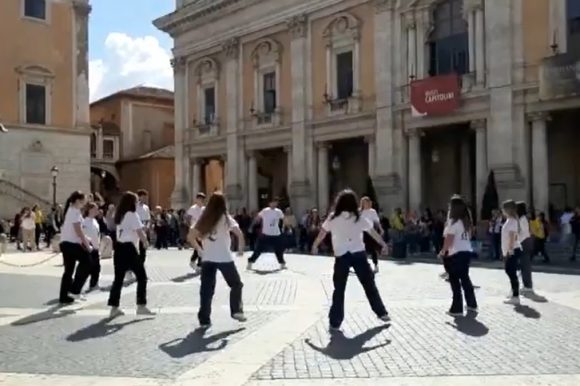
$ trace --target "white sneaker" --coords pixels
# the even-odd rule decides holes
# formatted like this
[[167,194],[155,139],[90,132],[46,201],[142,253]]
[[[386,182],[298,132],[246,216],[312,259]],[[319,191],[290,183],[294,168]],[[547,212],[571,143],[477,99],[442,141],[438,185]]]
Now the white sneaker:
[[136,315],[154,315],[156,314],[147,307],[143,305],[141,305],[137,307]]
[[390,316],[387,314],[381,316],[378,318],[382,321],[386,323],[389,323],[391,320]]
[[211,323],[206,323],[208,324],[200,324],[200,328],[205,329],[209,329],[211,327]]
[[282,263],[281,265],[280,263],[280,270],[286,270],[287,268],[286,263]]
[[530,288],[524,287],[520,289],[520,293],[523,295],[535,295],[533,288]]
[[450,316],[455,317],[459,317],[463,316],[463,313],[460,313],[447,311],[447,314]]
[[85,301],[86,301],[86,298],[80,294],[75,294],[69,293],[69,296],[74,299],[76,300]]
[[508,299],[504,301],[504,304],[515,305],[520,305],[520,299],[521,298],[512,296]]
[[249,262],[248,261],[246,268],[246,270],[252,270],[253,266],[253,263]]
[[479,309],[475,307],[476,308],[472,307],[466,307],[467,311],[475,313],[478,313],[479,311]]
[[110,318],[114,318],[125,315],[125,314],[122,310],[117,307],[112,307],[109,314]]
[[232,315],[232,318],[240,322],[246,322],[247,320],[243,312],[239,312]]

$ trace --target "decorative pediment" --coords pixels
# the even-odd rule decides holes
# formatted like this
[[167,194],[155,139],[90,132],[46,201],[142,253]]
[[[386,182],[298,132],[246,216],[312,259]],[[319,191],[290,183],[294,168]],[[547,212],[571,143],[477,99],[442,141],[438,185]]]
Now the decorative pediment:
[[52,78],[55,76],[53,72],[47,68],[39,65],[25,65],[16,67],[16,72],[22,75],[37,76],[37,77]]
[[336,15],[326,27],[323,32],[323,36],[326,40],[327,44],[331,44],[337,40],[343,40],[347,38],[351,40],[359,40],[361,23],[359,19],[349,13],[344,12]]
[[213,58],[207,57],[202,59],[196,64],[195,68],[195,72],[194,72],[200,81],[205,78],[218,79],[219,75],[219,65]]
[[276,41],[272,39],[267,38],[260,41],[255,47],[251,54],[251,57],[255,67],[258,67],[262,64],[270,64],[277,63],[281,60],[282,46]]

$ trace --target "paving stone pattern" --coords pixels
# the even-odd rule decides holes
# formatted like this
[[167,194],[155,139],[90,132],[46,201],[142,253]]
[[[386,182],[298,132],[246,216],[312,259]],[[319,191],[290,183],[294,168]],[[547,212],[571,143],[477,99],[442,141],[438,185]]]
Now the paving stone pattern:
[[429,307],[392,308],[393,324],[388,328],[382,326],[375,316],[365,309],[350,310],[343,326],[344,335],[334,333],[331,341],[327,328],[327,320],[323,319],[281,352],[252,377],[259,380],[311,378],[350,378],[459,375],[495,375],[575,374],[580,373],[579,349],[580,345],[580,311],[549,303],[534,304],[516,309],[502,305],[487,307],[478,318],[452,318],[446,315],[441,308]]
[[128,315],[107,323],[103,318],[67,315],[33,323],[28,319],[29,324],[0,327],[0,372],[72,375],[86,375],[127,377],[174,378],[207,360],[211,355],[244,338],[277,315],[269,312],[248,313],[248,323],[241,324],[230,319],[227,312],[216,310],[212,316],[214,326],[204,334],[195,330],[196,322],[192,315],[158,315],[152,319]]
[[46,302],[58,298],[58,294],[60,286],[60,278],[48,276],[37,276],[10,274],[0,274],[0,293],[1,307],[20,308],[35,308],[44,307]]

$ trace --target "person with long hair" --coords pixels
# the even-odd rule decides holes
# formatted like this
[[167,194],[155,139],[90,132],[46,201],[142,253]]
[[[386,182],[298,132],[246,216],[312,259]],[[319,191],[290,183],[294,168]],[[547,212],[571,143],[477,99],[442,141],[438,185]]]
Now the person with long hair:
[[[64,271],[61,281],[59,300],[61,304],[68,304],[81,298],[80,294],[83,287],[91,272],[91,263],[90,252],[92,249],[91,245],[82,228],[83,217],[81,211],[85,204],[86,197],[85,194],[79,191],[75,191],[69,197],[66,202],[64,210],[64,221],[61,230],[61,237],[60,248],[63,258]],[[75,273],[75,266],[78,261],[78,266]]]
[[503,258],[505,266],[505,271],[510,281],[512,291],[512,295],[504,302],[507,304],[516,305],[520,305],[519,290],[519,281],[517,273],[519,262],[523,252],[522,247],[518,239],[520,231],[520,224],[517,212],[517,204],[512,200],[508,200],[503,203],[502,207],[506,220],[502,227],[501,236],[501,245]]
[[253,265],[264,251],[269,248],[273,249],[281,269],[286,269],[286,264],[284,258],[284,250],[285,248],[284,239],[281,232],[281,227],[284,217],[284,213],[278,207],[279,200],[274,198],[269,201],[269,206],[263,209],[258,213],[257,217],[261,224],[261,234],[258,239],[252,255],[248,260],[247,266],[247,270],[251,270]]
[[120,199],[119,205],[115,213],[115,220],[117,236],[117,241],[114,246],[114,254],[113,258],[114,268],[114,278],[109,297],[108,304],[111,308],[110,315],[112,318],[125,314],[119,308],[122,287],[125,276],[128,271],[132,271],[136,277],[137,283],[137,291],[136,295],[137,311],[138,315],[154,315],[146,306],[147,302],[146,292],[147,288],[147,276],[144,261],[139,253],[139,245],[142,244],[143,248],[148,248],[148,240],[144,230],[144,226],[137,212],[138,198],[136,194],[132,192],[125,192]]
[[84,218],[82,224],[83,231],[87,236],[92,248],[90,252],[91,262],[91,266],[89,287],[88,291],[90,292],[98,289],[98,285],[101,268],[100,261],[100,250],[101,234],[100,227],[96,219],[99,212],[99,208],[96,202],[92,202],[87,204],[84,210]]
[[530,234],[530,227],[528,217],[528,212],[526,203],[522,201],[516,202],[516,208],[519,224],[518,240],[522,247],[522,253],[520,259],[520,267],[523,286],[521,290],[522,294],[533,294],[532,269],[531,259],[534,248],[534,241]]
[[[371,199],[365,195],[360,201],[360,216],[365,219],[371,222],[373,226],[379,233],[382,236],[384,232],[380,222],[379,216],[374,208]],[[365,232],[363,235],[363,242],[364,240],[366,254],[370,256],[374,265],[374,272],[377,273],[379,272],[378,260],[379,250],[379,246],[368,233]]]
[[463,316],[463,295],[467,306],[467,310],[473,312],[478,312],[477,303],[473,286],[469,274],[470,262],[474,255],[471,242],[471,233],[472,221],[470,212],[464,200],[459,196],[454,196],[450,199],[448,218],[444,231],[444,241],[439,256],[444,259],[446,268],[449,275],[449,281],[453,296],[452,303],[450,308],[448,314],[452,316]]
[[[205,208],[204,204],[206,199],[206,195],[202,192],[197,192],[194,204],[187,210],[186,215],[189,221],[190,227],[194,227],[197,222],[201,216]],[[201,259],[198,251],[194,248],[192,255],[190,259],[190,266],[196,273],[200,273],[201,269]]]
[[211,196],[204,210],[189,234],[189,241],[203,258],[201,271],[200,304],[198,315],[200,326],[205,329],[211,325],[211,308],[216,282],[216,274],[219,269],[230,290],[230,313],[232,318],[241,322],[245,322],[246,318],[243,312],[242,299],[242,290],[243,284],[232,257],[230,249],[231,243],[230,233],[234,234],[238,241],[238,256],[243,256],[245,245],[244,237],[237,222],[228,214],[226,200],[223,194],[215,191]]
[[385,322],[389,322],[390,318],[381,298],[375,282],[374,275],[367,259],[363,237],[363,233],[368,233],[382,248],[382,252],[386,254],[388,247],[381,237],[375,230],[372,223],[360,215],[356,195],[352,190],[343,190],[336,198],[334,212],[329,215],[323,224],[320,232],[312,248],[312,253],[317,255],[319,246],[329,232],[335,257],[333,278],[334,288],[332,303],[329,313],[330,330],[339,330],[344,318],[344,296],[350,268],[353,268],[364,290],[371,307],[379,319]]
[[35,236],[36,225],[35,218],[35,212],[29,208],[25,207],[22,212],[22,220],[21,224],[23,245],[24,251],[28,250],[32,251],[37,249],[37,246]]

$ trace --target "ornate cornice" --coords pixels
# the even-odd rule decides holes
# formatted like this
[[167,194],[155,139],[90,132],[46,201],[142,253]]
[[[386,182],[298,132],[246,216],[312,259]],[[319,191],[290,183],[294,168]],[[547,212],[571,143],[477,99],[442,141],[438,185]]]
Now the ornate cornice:
[[170,60],[170,63],[174,70],[174,72],[180,72],[185,70],[186,63],[187,61],[185,57],[175,57]]
[[225,53],[227,59],[237,59],[239,54],[239,50],[240,42],[239,38],[235,37],[237,38],[232,38],[226,41],[222,44],[222,49]]
[[541,111],[543,112],[538,112],[528,113],[527,116],[527,120],[531,122],[538,121],[548,121],[550,120],[550,116],[548,112],[547,112]]
[[374,4],[376,12],[379,13],[381,12],[393,10],[394,6],[395,6],[396,0],[374,0]]
[[294,16],[287,21],[287,26],[292,35],[294,39],[302,38],[306,36],[307,26],[307,14],[302,14],[300,15]]

